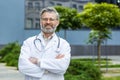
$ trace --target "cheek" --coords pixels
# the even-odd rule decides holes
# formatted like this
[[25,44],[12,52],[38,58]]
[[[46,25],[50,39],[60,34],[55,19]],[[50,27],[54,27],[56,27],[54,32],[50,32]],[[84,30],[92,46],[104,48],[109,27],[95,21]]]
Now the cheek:
[[40,22],[40,26],[45,26],[45,23],[44,22]]
[[42,25],[45,23],[41,22],[39,23]]
[[55,25],[60,24],[58,23],[60,22],[56,21],[52,23]]
[[59,21],[57,21],[56,24],[57,27],[59,25]]

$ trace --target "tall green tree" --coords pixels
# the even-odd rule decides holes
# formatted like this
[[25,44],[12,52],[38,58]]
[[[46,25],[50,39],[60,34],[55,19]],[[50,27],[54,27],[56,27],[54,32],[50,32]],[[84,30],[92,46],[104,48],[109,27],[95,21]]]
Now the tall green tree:
[[97,44],[97,51],[99,66],[100,68],[100,63],[101,49],[101,45],[103,41],[109,38],[109,39],[111,38],[110,33],[111,35],[111,29],[119,25],[120,25],[120,10],[117,5],[105,3],[89,3],[84,6],[84,9],[81,13],[80,11],[79,17],[80,15],[83,24],[91,29],[91,33],[90,31],[88,42],[92,44],[96,42]]
[[78,15],[78,13],[76,9],[62,6],[55,6],[56,10],[59,12],[60,16],[60,23],[57,29],[57,31],[61,30],[61,29],[65,30],[65,34],[66,34],[66,30],[70,29],[73,30],[79,29],[83,26],[82,25],[81,21]]

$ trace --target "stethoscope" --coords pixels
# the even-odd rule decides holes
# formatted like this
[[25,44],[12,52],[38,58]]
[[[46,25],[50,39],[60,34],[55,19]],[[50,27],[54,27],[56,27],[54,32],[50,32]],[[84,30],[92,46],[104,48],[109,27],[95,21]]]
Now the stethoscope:
[[[34,45],[36,49],[40,52],[43,51],[39,49],[36,44],[36,41],[39,41],[41,46],[42,46],[42,42],[41,39],[38,38],[38,34],[34,40]],[[56,53],[59,53],[60,51],[60,38],[58,36],[58,43],[56,51]]]

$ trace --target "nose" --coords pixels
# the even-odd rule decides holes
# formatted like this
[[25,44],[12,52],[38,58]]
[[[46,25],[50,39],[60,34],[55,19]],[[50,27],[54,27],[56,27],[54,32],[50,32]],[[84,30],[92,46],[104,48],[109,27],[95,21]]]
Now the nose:
[[49,18],[46,22],[46,23],[50,23],[51,22]]

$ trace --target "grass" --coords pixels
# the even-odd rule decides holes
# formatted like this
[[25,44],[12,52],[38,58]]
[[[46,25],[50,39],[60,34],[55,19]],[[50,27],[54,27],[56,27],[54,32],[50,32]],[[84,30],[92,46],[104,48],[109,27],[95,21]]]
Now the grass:
[[[118,69],[116,68],[120,68],[120,64],[113,64],[111,59],[107,59],[107,60],[103,58],[101,60],[101,68],[107,68],[105,67],[110,68],[115,68],[117,69],[115,70],[110,70],[106,73],[112,73],[112,74],[116,73],[120,74],[120,69]],[[98,64],[98,60],[96,59],[82,58],[84,59],[75,59],[73,60],[83,61],[91,63],[94,63],[96,66]],[[111,76],[107,77],[109,76],[104,76],[102,80],[120,80],[120,76]],[[107,65],[106,66],[106,64],[107,64]],[[104,71],[103,72],[104,74]]]
[[[116,64],[114,65],[110,64],[109,66],[109,63],[107,67],[109,68],[120,68],[120,64]],[[106,66],[107,65],[104,65],[100,67],[104,68],[106,67]]]
[[113,76],[115,77],[111,76],[113,77],[104,77],[103,80],[120,80],[120,76]]
[[[120,64],[114,64],[111,62],[112,60],[111,59],[107,59],[107,60],[105,58],[102,58],[100,63],[101,63],[101,68],[106,68],[106,66],[109,68],[120,68]],[[83,58],[82,59],[73,59],[73,60],[77,60],[77,61],[84,62],[84,61],[89,63],[94,63],[95,65],[98,65],[98,60],[97,59]],[[106,65],[107,64],[107,65]]]

